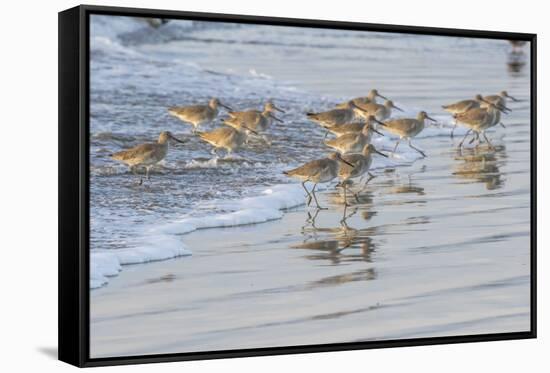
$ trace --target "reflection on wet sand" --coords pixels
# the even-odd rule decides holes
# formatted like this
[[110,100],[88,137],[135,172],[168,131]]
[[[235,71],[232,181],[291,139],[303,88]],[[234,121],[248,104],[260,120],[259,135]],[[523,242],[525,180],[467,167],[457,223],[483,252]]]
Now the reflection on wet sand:
[[522,71],[526,65],[526,58],[524,54],[522,53],[517,53],[511,52],[508,56],[507,64],[508,70],[512,76],[519,76]]
[[[314,251],[314,254],[304,256],[306,259],[328,261],[333,265],[349,262],[372,262],[372,256],[376,250],[376,245],[372,237],[377,235],[377,227],[370,227],[358,229],[349,226],[348,219],[357,214],[359,207],[353,207],[351,212],[341,220],[340,226],[331,228],[320,228],[315,226],[318,211],[313,215],[310,214],[306,223],[302,228],[302,232],[305,238],[301,244],[292,246],[292,248]],[[369,211],[368,206],[366,210],[361,212],[360,216],[367,221],[377,214],[375,211]]]
[[[426,172],[424,167],[414,173],[410,173],[403,177],[394,173],[385,175],[378,183],[369,185],[368,189],[358,195],[358,198],[349,198],[347,206],[343,204],[343,194],[337,189],[329,191],[326,195],[330,204],[334,206],[340,206],[343,211],[339,226],[335,227],[320,227],[316,225],[321,210],[308,213],[302,232],[304,239],[302,243],[291,247],[297,249],[310,250],[314,253],[306,255],[305,259],[328,261],[333,265],[359,261],[372,263],[378,248],[378,237],[385,235],[390,230],[394,233],[406,231],[412,225],[429,223],[430,219],[426,216],[410,217],[404,220],[384,225],[363,227],[373,218],[378,215],[378,211],[374,210],[375,205],[378,208],[389,205],[426,204],[425,198],[417,198],[425,195],[425,189],[413,180],[414,174]],[[381,195],[394,194],[404,195],[398,198],[389,198],[374,204],[375,193]]]
[[507,60],[507,64],[508,70],[512,76],[520,76],[522,71],[526,65],[527,57],[526,53],[523,49],[526,43],[525,41],[514,41],[510,40],[510,44],[512,45],[511,51],[508,53]]
[[[425,189],[414,180],[415,172],[403,177],[396,175],[392,178],[387,178],[382,186],[383,194],[396,195],[411,195],[411,197],[404,196],[401,198],[391,198],[384,202],[387,205],[423,204],[427,203],[426,198],[416,198],[419,197],[425,196]],[[422,169],[415,173],[421,173],[426,170]]]
[[457,152],[454,158],[458,161],[463,161],[453,166],[453,176],[461,179],[474,181],[475,182],[484,183],[487,190],[493,190],[501,188],[504,184],[504,179],[499,167],[506,158],[504,146],[499,146],[494,151],[486,147],[479,147],[471,149],[467,149]]

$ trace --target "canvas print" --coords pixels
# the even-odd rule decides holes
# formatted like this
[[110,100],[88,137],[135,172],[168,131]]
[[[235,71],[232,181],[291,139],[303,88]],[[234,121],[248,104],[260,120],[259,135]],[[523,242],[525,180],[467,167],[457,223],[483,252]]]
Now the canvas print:
[[89,113],[90,264],[90,358],[230,350],[530,331],[530,135],[530,42],[460,37],[91,14],[89,21],[90,64]]

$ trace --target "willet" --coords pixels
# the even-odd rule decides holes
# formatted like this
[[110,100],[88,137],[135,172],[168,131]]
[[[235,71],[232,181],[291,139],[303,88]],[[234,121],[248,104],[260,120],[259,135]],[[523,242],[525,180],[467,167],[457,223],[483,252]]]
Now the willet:
[[365,111],[358,107],[353,101],[349,101],[344,108],[338,109],[333,109],[328,111],[317,113],[307,113],[307,117],[311,120],[319,124],[324,127],[351,123],[354,120],[356,111]]
[[358,114],[366,118],[370,115],[374,115],[377,120],[382,121],[390,118],[392,109],[395,109],[402,112],[403,110],[398,107],[390,100],[386,100],[384,104],[371,103],[361,104],[356,105],[363,111]]
[[369,116],[365,122],[355,122],[348,124],[343,124],[331,126],[324,127],[327,131],[327,135],[329,132],[334,134],[338,137],[347,134],[357,134],[361,132],[365,126],[365,125],[369,124],[373,126],[376,122],[376,118],[373,116]]
[[[131,171],[137,176],[137,168],[141,166],[146,168],[146,177],[149,181],[149,171],[151,167],[165,158],[168,150],[168,143],[170,139],[174,140],[181,143],[185,143],[185,142],[176,138],[169,131],[164,131],[159,135],[158,142],[154,143],[146,143],[138,145],[130,149],[117,152],[110,155],[112,159],[122,162],[129,166]],[[143,179],[140,177],[139,185],[143,184]]]
[[[453,115],[460,114],[474,108],[479,108],[483,102],[483,98],[481,94],[477,94],[474,99],[469,99],[463,100],[447,105],[443,105],[442,108]],[[458,125],[455,119],[454,125],[451,131],[450,137],[453,138],[454,136],[454,131]]]
[[[490,102],[503,109],[506,111],[512,111],[506,106],[507,102],[507,98],[515,102],[519,101],[519,100],[508,94],[507,91],[502,91],[497,95],[490,95],[483,97],[484,100]],[[488,104],[484,102],[482,102],[480,106],[483,108],[487,108]]]
[[[358,105],[361,104],[372,103],[376,103],[376,98],[379,97],[385,100],[389,100],[384,96],[382,95],[375,89],[371,89],[373,90],[370,90],[367,96],[363,96],[354,98],[351,101]],[[336,106],[336,108],[345,108],[347,104],[347,101]]]
[[[340,153],[330,153],[327,158],[324,158],[311,161],[295,169],[283,172],[285,175],[296,178],[302,181],[302,185],[307,194],[308,199],[307,204],[309,206],[313,197],[316,203],[318,209],[323,209],[319,204],[315,194],[316,184],[329,182],[338,176],[341,162],[347,164],[351,167],[355,167],[341,157]],[[306,182],[310,182],[315,183],[310,193],[305,185]]]
[[358,153],[362,151],[366,144],[371,142],[373,131],[383,136],[383,134],[376,130],[373,125],[375,122],[383,124],[383,123],[378,121],[371,115],[369,117],[367,122],[359,133],[347,133],[336,138],[325,141],[326,145],[336,150],[341,154],[354,153]]
[[231,108],[223,104],[216,98],[212,98],[207,105],[196,105],[177,107],[170,107],[168,110],[170,114],[187,123],[193,125],[193,133],[197,130],[200,125],[212,122],[217,116],[219,111],[217,106],[222,106],[228,110],[232,110]]
[[[260,134],[266,131],[271,125],[273,121],[284,122],[274,115],[275,110],[284,113],[284,111],[277,107],[271,102],[267,102],[264,106],[264,111],[252,110],[237,112],[229,112],[230,118],[224,120],[223,123],[238,130],[242,129],[243,125]],[[264,141],[268,142],[266,138],[263,136]]]
[[243,125],[240,130],[230,127],[221,127],[209,132],[197,132],[198,136],[207,143],[211,144],[214,148],[212,152],[217,155],[217,149],[226,149],[229,154],[242,147],[248,137],[247,130],[257,135],[257,132]]
[[465,139],[472,131],[476,134],[476,138],[479,138],[479,134],[482,134],[484,138],[487,142],[490,148],[494,148],[485,133],[485,130],[493,125],[498,111],[504,111],[494,104],[487,101],[489,107],[485,109],[481,108],[472,109],[464,113],[455,115],[455,117],[458,123],[460,123],[469,128],[464,137],[457,147],[461,148]]
[[501,112],[508,113],[513,111],[506,106],[507,102],[507,99],[517,102],[518,100],[512,96],[508,95],[507,91],[502,91],[497,95],[491,95],[483,97],[483,101],[480,107],[486,109],[490,106],[488,103],[492,103],[500,110],[496,110],[494,120],[491,127],[500,124],[503,128],[507,127],[500,121],[501,117]]
[[[369,178],[365,184],[366,185],[374,176],[369,171],[372,161],[372,157],[375,152],[387,158],[387,155],[380,152],[371,144],[366,144],[362,150],[362,153],[356,154],[348,154],[343,156],[344,160],[352,164],[355,167],[351,167],[346,164],[341,164],[339,172],[340,184],[344,189],[344,200],[347,201],[347,185],[350,179],[361,177],[366,173],[369,173]],[[354,196],[358,200],[357,192]]]
[[381,124],[385,130],[400,137],[397,142],[393,150],[394,154],[399,144],[402,139],[407,139],[410,147],[420,153],[424,157],[426,157],[425,153],[412,145],[411,139],[420,133],[425,128],[425,119],[435,122],[437,121],[431,117],[424,111],[420,111],[416,119],[411,118],[397,119],[385,122]]

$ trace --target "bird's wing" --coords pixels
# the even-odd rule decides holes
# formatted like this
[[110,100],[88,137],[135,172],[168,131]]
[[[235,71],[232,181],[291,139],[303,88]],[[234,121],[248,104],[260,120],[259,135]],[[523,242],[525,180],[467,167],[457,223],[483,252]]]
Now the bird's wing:
[[135,159],[147,157],[154,153],[156,149],[156,144],[150,143],[145,143],[147,144],[142,144],[134,147],[130,149],[121,151],[113,154],[112,158],[116,160],[122,161],[126,161],[130,159]]
[[375,103],[369,102],[367,103],[357,103],[357,107],[358,106],[362,109],[370,113],[373,113],[380,109],[380,108],[384,106]]
[[185,115],[189,116],[194,115],[198,115],[203,113],[207,110],[207,106],[201,105],[191,105],[193,106],[177,107],[173,107],[169,109],[170,111],[180,115]]
[[477,109],[472,109],[465,112],[456,116],[456,119],[460,121],[481,121],[485,119],[487,114],[487,111],[483,109],[475,108]]
[[221,127],[213,130],[209,132],[203,132],[199,133],[199,136],[203,139],[207,141],[215,141],[226,137],[231,135],[231,134],[236,130],[231,127]]
[[390,121],[389,121],[385,123],[388,128],[394,129],[398,131],[403,132],[407,131],[407,132],[416,127],[417,123],[417,121],[413,119],[412,119],[404,118],[406,119],[401,119]]
[[[315,160],[308,162],[301,166],[287,172],[288,175],[293,176],[293,175],[298,176],[309,176],[309,177],[317,175],[322,169],[323,164],[323,160],[321,159],[317,159],[319,160]],[[315,174],[310,174],[311,170],[316,170]]]

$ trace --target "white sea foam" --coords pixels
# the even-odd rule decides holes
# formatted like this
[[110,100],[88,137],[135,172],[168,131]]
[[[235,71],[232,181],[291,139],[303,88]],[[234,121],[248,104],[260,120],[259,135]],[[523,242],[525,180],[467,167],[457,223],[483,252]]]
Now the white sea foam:
[[92,250],[90,254],[90,288],[98,288],[108,283],[109,277],[116,276],[121,270],[123,265],[144,263],[149,262],[169,259],[181,256],[186,256],[191,255],[191,251],[187,249],[183,243],[175,236],[166,234],[155,234],[153,229],[152,229],[136,240],[136,246],[124,249],[98,250]]
[[[91,252],[90,283],[91,288],[100,287],[108,283],[108,278],[119,273],[123,265],[141,263],[169,259],[181,256],[191,255],[191,251],[182,243],[180,235],[187,234],[200,229],[231,227],[262,223],[282,218],[285,210],[305,204],[304,191],[299,183],[275,185],[255,192],[253,196],[231,201],[224,200],[209,202],[229,212],[211,214],[203,216],[186,216],[161,224],[149,226],[141,230],[143,234],[135,239],[126,249],[114,250],[95,250]],[[409,165],[421,158],[420,154],[403,143],[396,153],[387,158],[375,157],[373,161],[372,170],[378,170],[390,167]],[[395,137],[390,135],[373,139],[373,143],[378,149],[391,150],[395,143]],[[448,136],[451,129],[450,125],[442,128],[435,126],[424,130],[422,134],[426,137]],[[216,167],[216,161],[208,161],[197,163],[192,162],[186,167]],[[458,127],[455,133],[459,134],[466,131]]]
[[[171,218],[167,221],[146,222],[141,226],[128,228],[133,232],[132,239],[124,243],[124,249],[92,250],[90,256],[90,288],[96,288],[107,284],[110,277],[115,276],[121,271],[124,265],[163,260],[192,254],[190,250],[184,245],[180,236],[201,229],[263,223],[282,218],[285,210],[305,204],[304,191],[298,182],[259,187],[248,191],[249,197],[238,200],[223,199],[202,203],[189,215]],[[334,97],[323,98],[280,82],[251,68],[246,75],[239,77],[239,84],[235,84],[234,75],[205,73],[198,65],[178,58],[179,54],[166,54],[171,63],[165,64],[161,53],[157,67],[163,69],[162,79],[139,79],[133,82],[127,93],[152,91],[175,92],[179,95],[181,85],[171,84],[176,78],[185,83],[186,89],[193,92],[198,91],[204,97],[221,95],[229,90],[233,90],[232,94],[256,99],[257,96],[280,97],[283,90],[285,99],[315,105],[327,101],[334,102]],[[149,62],[152,58],[146,48],[136,49],[123,42],[120,35],[133,35],[142,28],[151,31],[143,22],[130,18],[94,17],[92,24],[92,50],[111,56],[115,59],[122,55],[129,65],[118,66],[120,70],[103,68],[101,58],[95,71],[95,84],[102,83],[102,90],[119,89],[117,80],[113,78],[132,70],[144,61]],[[222,159],[199,160],[190,158],[183,167],[188,169],[231,168],[238,162],[240,167],[269,168],[276,173],[299,165],[255,162],[236,154]],[[412,164],[422,156],[403,142],[396,153],[389,158],[375,157],[372,166],[373,170]],[[450,116],[440,116],[442,127],[429,126],[417,137],[449,136],[451,129]],[[91,166],[93,176],[108,176],[129,173],[127,167],[114,162],[106,166]],[[96,127],[105,133],[97,134],[104,143],[120,142],[119,146],[126,147],[126,142],[135,139],[113,135],[113,123],[107,123],[104,129]],[[391,151],[395,144],[396,137],[386,133],[385,137],[377,137],[372,141],[379,150]],[[110,110],[110,103],[94,102],[93,110],[100,112]],[[402,116],[415,117],[419,110],[410,107]],[[164,166],[175,169],[182,166],[168,160]],[[179,48],[178,44],[163,46],[163,52],[168,53],[171,48]],[[460,137],[467,130],[458,126],[454,133]],[[191,26],[185,25],[167,24],[172,28]],[[134,58],[126,59],[131,53]],[[104,147],[103,143],[95,151]]]

